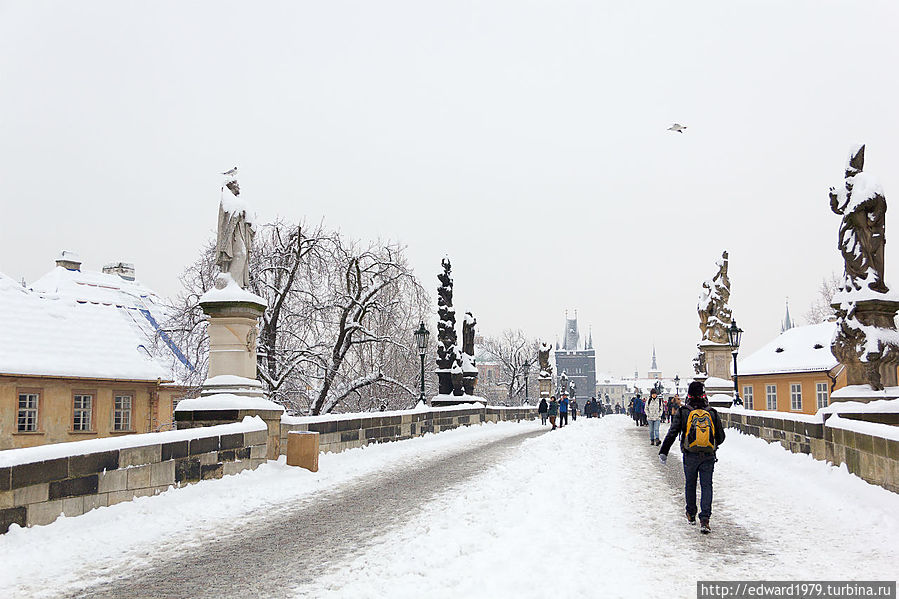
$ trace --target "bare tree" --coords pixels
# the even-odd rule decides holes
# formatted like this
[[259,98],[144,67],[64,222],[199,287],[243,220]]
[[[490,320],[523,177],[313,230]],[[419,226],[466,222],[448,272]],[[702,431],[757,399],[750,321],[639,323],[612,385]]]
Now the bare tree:
[[[263,226],[252,249],[250,290],[266,300],[267,308],[261,322],[257,350],[257,375],[270,397],[294,413],[318,414],[333,411],[344,401],[351,400],[360,410],[385,409],[392,405],[406,407],[416,396],[418,354],[413,350],[411,331],[429,309],[430,300],[408,266],[402,246],[389,243],[361,244],[318,226],[296,225],[278,221]],[[178,342],[195,354],[199,367],[194,382],[198,387],[205,378],[208,350],[205,320],[197,300],[212,284],[215,272],[210,243],[200,258],[186,269],[181,279],[186,288],[173,306],[169,330],[179,331]]]
[[507,388],[507,402],[511,404],[516,397],[522,400],[527,376],[533,369],[538,359],[539,340],[528,338],[522,330],[508,330],[504,331],[500,336],[486,338],[484,342],[483,351],[499,363],[501,371],[501,384]]
[[820,285],[818,298],[811,304],[804,317],[807,324],[814,324],[824,322],[836,315],[831,305],[833,297],[841,284],[841,279],[836,273],[832,273],[829,277],[823,278]]

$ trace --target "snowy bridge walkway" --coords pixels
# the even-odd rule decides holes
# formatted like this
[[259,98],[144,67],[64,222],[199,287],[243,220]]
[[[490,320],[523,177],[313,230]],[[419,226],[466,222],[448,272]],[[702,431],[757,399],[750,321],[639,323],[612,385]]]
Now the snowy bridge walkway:
[[318,475],[274,463],[234,477],[203,483],[28,530],[15,529],[0,538],[0,597],[419,597],[425,594],[438,597],[618,597],[653,596],[694,597],[696,579],[896,579],[899,575],[899,496],[867,484],[843,471],[732,431],[718,455],[711,536],[702,536],[683,519],[682,474],[675,450],[667,466],[659,465],[644,428],[637,428],[623,415],[596,420],[583,420],[551,433],[534,423],[485,425],[323,457]]

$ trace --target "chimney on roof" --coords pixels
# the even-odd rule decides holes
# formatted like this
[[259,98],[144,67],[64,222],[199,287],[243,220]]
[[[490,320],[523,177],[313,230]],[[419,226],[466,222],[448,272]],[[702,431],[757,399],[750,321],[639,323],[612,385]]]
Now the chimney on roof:
[[105,265],[101,271],[105,274],[112,274],[117,275],[123,279],[129,281],[135,281],[135,271],[133,263],[118,262],[116,263],[110,263]]
[[71,271],[80,271],[81,259],[79,255],[72,251],[68,250],[62,250],[59,254],[56,260],[56,265]]

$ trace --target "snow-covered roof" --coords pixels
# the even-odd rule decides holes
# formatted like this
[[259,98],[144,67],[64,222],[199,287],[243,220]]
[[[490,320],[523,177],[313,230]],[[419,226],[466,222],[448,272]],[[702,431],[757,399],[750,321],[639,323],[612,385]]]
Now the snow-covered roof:
[[795,327],[785,331],[760,349],[738,362],[739,375],[769,374],[795,372],[812,372],[829,370],[837,366],[838,362],[831,352],[830,345],[836,329],[836,324],[831,322]]
[[178,372],[191,367],[179,349],[162,333],[164,344],[155,343],[160,323],[166,316],[165,307],[154,293],[137,282],[124,280],[119,275],[76,271],[57,267],[26,289],[5,276],[0,277],[0,364],[0,374],[131,380],[166,381],[179,380]]

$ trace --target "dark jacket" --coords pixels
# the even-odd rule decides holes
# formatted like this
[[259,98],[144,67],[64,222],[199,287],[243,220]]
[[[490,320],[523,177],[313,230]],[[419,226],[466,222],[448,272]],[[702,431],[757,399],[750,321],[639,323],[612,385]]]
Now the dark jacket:
[[538,413],[546,413],[548,410],[548,405],[545,399],[541,399],[539,404],[538,407]]
[[667,434],[659,450],[659,455],[667,455],[675,439],[681,439],[681,449],[683,453],[682,441],[683,437],[686,432],[686,427],[689,414],[693,409],[706,409],[711,415],[715,431],[716,447],[721,445],[725,439],[725,432],[721,422],[720,417],[715,409],[708,406],[708,402],[704,399],[688,398],[686,405],[679,408],[674,414]]

